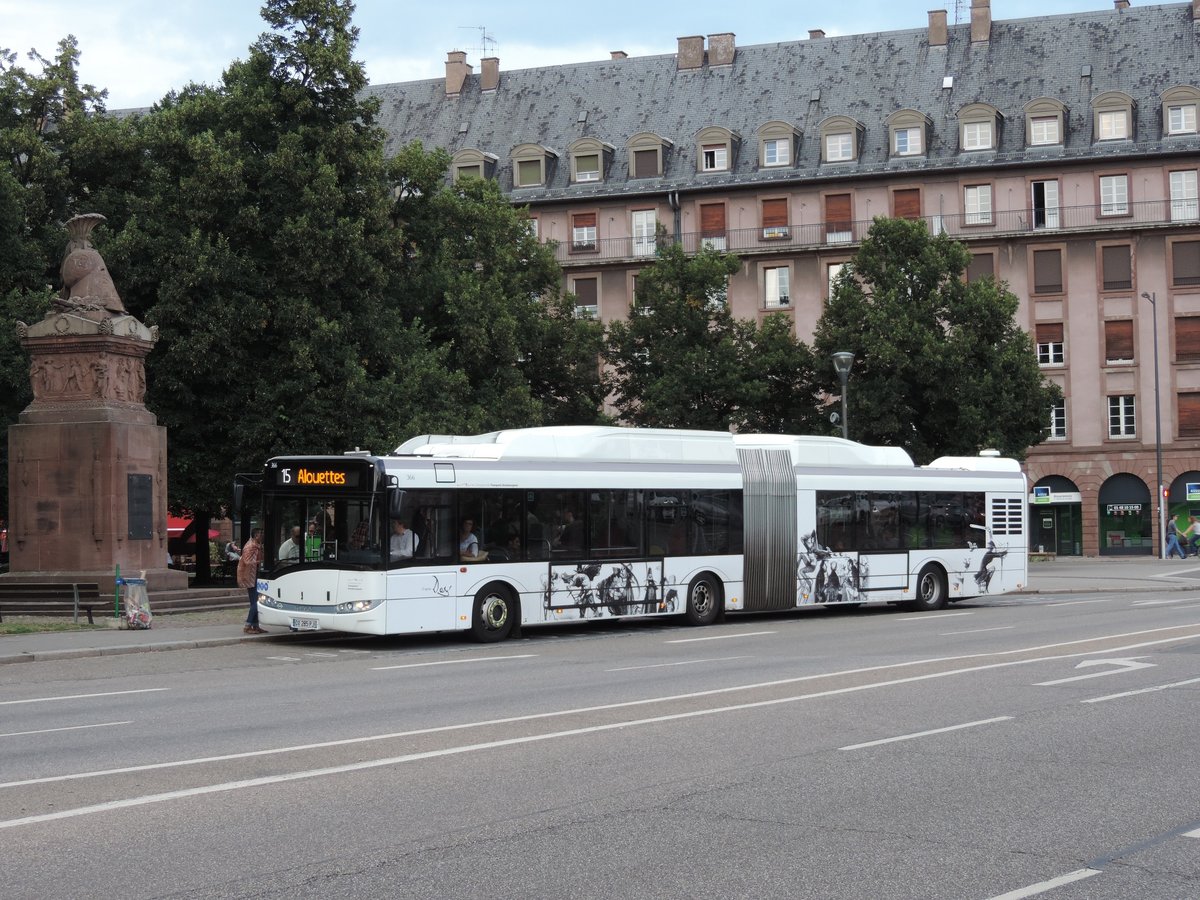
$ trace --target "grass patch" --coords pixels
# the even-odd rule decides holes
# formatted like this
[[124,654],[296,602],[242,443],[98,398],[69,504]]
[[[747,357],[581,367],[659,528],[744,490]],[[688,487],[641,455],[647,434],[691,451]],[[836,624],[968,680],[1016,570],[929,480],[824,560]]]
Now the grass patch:
[[50,632],[81,632],[101,630],[107,630],[106,626],[100,625],[76,624],[71,622],[6,621],[0,623],[0,635],[15,635]]

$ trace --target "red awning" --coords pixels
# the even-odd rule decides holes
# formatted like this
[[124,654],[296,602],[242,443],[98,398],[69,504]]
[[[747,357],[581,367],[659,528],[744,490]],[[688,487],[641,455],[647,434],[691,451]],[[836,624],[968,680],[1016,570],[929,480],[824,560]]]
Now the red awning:
[[[176,538],[181,537],[184,531],[192,522],[192,518],[177,517],[168,515],[167,520],[167,532],[169,537]],[[208,536],[210,540],[220,538],[220,532],[215,529],[209,529]],[[194,534],[190,536],[190,540],[194,540]]]

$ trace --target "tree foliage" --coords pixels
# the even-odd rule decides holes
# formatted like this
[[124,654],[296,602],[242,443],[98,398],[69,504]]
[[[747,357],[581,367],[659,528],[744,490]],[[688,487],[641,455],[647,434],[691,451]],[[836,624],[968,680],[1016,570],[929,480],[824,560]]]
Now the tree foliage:
[[[835,351],[850,351],[856,356],[848,391],[850,437],[866,443],[902,446],[921,464],[943,455],[974,455],[982,448],[996,448],[1006,455],[1023,458],[1028,448],[1042,439],[1050,405],[1061,393],[1040,373],[1030,339],[1015,323],[1018,300],[1004,285],[989,278],[966,283],[963,275],[971,256],[965,247],[942,234],[931,236],[921,221],[878,218],[850,264],[841,273],[814,336],[815,357],[828,360]],[[818,385],[831,395],[841,395],[832,366],[818,368]]]

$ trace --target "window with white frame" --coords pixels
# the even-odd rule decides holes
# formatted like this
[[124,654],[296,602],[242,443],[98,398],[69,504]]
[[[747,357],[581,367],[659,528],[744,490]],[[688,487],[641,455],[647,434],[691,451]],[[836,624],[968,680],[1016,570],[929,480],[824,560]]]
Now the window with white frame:
[[964,208],[966,225],[992,224],[992,185],[969,185],[964,188]]
[[768,308],[777,308],[790,306],[790,271],[788,266],[764,268],[764,305]]
[[1100,111],[1097,116],[1099,141],[1111,140],[1121,140],[1129,138],[1129,114],[1127,110]]
[[1031,182],[1031,199],[1033,223],[1035,229],[1055,229],[1059,227],[1059,184],[1057,180],[1047,180]]
[[592,182],[601,180],[600,161],[600,154],[582,154],[574,157],[575,177],[576,182]]
[[598,279],[592,276],[572,279],[572,292],[575,296],[575,313],[578,318],[595,318],[598,314]]
[[833,295],[837,280],[845,267],[846,263],[831,263],[827,265],[827,277],[826,281],[827,287],[827,296]]
[[1135,400],[1134,395],[1114,395],[1108,397],[1109,438],[1131,437],[1136,436]]
[[993,123],[989,121],[982,122],[969,122],[962,124],[963,150],[984,150],[993,148]]
[[716,171],[723,171],[728,169],[728,147],[724,144],[710,144],[704,146],[702,152],[702,169],[707,172]]
[[1067,438],[1067,426],[1065,408],[1065,399],[1060,399],[1052,402],[1049,412],[1049,425],[1047,433],[1047,440],[1062,440]]
[[579,251],[597,249],[597,213],[573,214],[572,221],[572,250]]
[[638,256],[654,256],[656,251],[656,210],[636,210],[631,213],[631,227],[633,238],[633,255]]
[[781,139],[770,139],[763,142],[764,166],[784,166],[790,164],[790,141]]
[[1193,134],[1197,132],[1197,106],[1194,102],[1185,104],[1169,105],[1167,111],[1167,131],[1169,135],[1184,134]]
[[1198,187],[1197,170],[1181,170],[1169,172],[1169,185],[1171,205],[1171,221],[1193,221],[1200,217],[1200,201],[1198,201]]
[[1036,345],[1039,366],[1061,366],[1065,363],[1064,342],[1064,327],[1062,322],[1057,323],[1040,323],[1035,327]]
[[849,133],[834,133],[825,135],[825,161],[830,162],[848,161],[853,160],[853,136]]
[[921,127],[910,127],[896,128],[893,132],[893,153],[898,156],[918,155],[923,152],[921,137]]
[[1060,120],[1058,116],[1035,116],[1030,119],[1030,141],[1033,146],[1056,145],[1061,143],[1061,137],[1059,124]]
[[1129,213],[1128,190],[1128,175],[1100,176],[1100,192],[1101,206],[1100,215],[1105,216],[1124,215]]
[[527,221],[527,227],[530,234],[535,240],[539,240],[539,219],[535,217],[530,217]]

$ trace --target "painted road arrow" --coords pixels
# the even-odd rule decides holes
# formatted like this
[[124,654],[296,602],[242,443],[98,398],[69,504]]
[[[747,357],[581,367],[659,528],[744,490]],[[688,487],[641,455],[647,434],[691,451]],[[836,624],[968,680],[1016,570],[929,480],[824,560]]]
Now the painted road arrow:
[[1119,668],[1070,677],[1046,682],[1036,683],[1035,686],[1050,686],[1070,682],[1106,676],[1156,666],[1152,663],[1139,662],[1143,657],[1112,659],[1100,659],[1084,660],[1077,664],[1076,669],[1104,665],[1115,665]]

